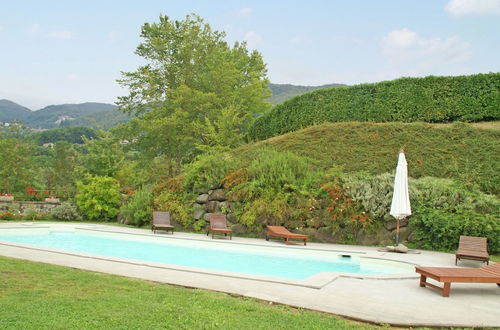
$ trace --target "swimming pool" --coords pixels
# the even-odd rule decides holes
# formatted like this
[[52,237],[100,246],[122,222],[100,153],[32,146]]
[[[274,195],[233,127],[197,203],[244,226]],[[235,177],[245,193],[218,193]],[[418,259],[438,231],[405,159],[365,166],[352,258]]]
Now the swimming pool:
[[330,251],[316,251],[283,247],[275,248],[256,246],[250,246],[245,244],[217,243],[213,241],[201,241],[181,239],[172,239],[172,236],[135,235],[87,230],[59,231],[51,229],[37,230],[9,230],[5,232],[0,232],[0,241],[16,243],[25,245],[71,252],[80,252],[100,256],[114,257],[137,261],[142,261],[202,269],[270,277],[301,280],[325,272],[330,272],[371,275],[394,274],[409,272],[410,266],[401,262],[375,260],[350,254],[349,256]]

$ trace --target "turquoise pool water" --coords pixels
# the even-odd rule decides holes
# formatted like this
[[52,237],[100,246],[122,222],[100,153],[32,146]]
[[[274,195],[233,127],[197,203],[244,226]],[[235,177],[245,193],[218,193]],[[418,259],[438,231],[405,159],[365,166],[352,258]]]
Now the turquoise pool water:
[[345,258],[333,253],[326,256],[305,255],[298,252],[296,256],[292,252],[282,253],[271,248],[254,248],[249,247],[245,249],[239,248],[210,246],[210,242],[202,244],[186,241],[179,243],[174,240],[153,238],[149,241],[131,237],[123,234],[124,238],[75,232],[61,232],[53,231],[42,233],[16,233],[0,234],[0,241],[5,241],[61,250],[87,253],[105,256],[117,257],[140,261],[148,261],[176,265],[255,275],[259,275],[293,279],[303,279],[321,272],[340,272],[360,274],[390,274],[407,272],[406,268],[395,265],[384,265],[371,262],[364,262],[359,258]]

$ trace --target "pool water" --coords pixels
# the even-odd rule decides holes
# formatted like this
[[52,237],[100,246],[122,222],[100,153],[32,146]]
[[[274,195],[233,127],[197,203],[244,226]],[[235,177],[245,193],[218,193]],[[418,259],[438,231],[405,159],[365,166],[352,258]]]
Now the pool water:
[[140,261],[145,261],[215,270],[292,279],[303,279],[321,272],[336,272],[360,274],[390,274],[407,272],[409,270],[396,264],[379,264],[375,262],[366,262],[358,257],[346,258],[334,253],[319,256],[296,251],[289,252],[271,251],[281,249],[244,247],[246,248],[227,246],[221,247],[209,242],[202,244],[183,240],[157,239],[153,236],[150,240],[136,239],[131,235],[123,235],[124,238],[115,236],[97,235],[75,232],[62,232],[53,231],[41,233],[16,233],[0,234],[0,241],[5,241],[61,250],[81,252],[98,255],[123,258]]

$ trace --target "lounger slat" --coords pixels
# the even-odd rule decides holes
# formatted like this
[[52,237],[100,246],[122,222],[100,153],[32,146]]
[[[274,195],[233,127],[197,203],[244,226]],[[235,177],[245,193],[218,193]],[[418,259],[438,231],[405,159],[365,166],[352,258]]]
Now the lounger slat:
[[283,238],[286,244],[290,243],[289,239],[301,239],[304,241],[304,245],[306,245],[308,237],[308,235],[298,234],[293,233],[287,230],[285,227],[281,226],[269,226],[268,224],[267,229],[268,229],[267,233],[267,237],[271,236]]
[[[495,283],[500,287],[500,263],[496,263],[494,264],[473,269],[467,268],[435,267],[416,267],[415,271],[421,274],[420,283],[419,283],[421,287],[428,286],[440,290],[445,297],[449,296],[450,292],[450,284],[454,282],[467,283]],[[431,278],[439,282],[445,283],[444,284],[443,288],[427,282],[427,277]]]
[[456,253],[456,265],[458,260],[463,259],[477,260],[489,263],[489,255],[487,251],[487,238],[482,237],[466,236],[460,236],[458,249]]

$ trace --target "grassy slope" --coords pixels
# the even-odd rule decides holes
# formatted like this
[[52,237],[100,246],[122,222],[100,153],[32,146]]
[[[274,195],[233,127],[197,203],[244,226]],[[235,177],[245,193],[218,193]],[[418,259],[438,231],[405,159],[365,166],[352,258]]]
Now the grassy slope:
[[335,165],[343,167],[347,171],[367,171],[374,174],[394,171],[398,150],[404,145],[409,165],[409,175],[413,177],[431,176],[449,178],[460,178],[467,182],[480,184],[483,191],[496,194],[500,194],[500,130],[476,128],[468,124],[446,125],[436,125],[420,123],[405,124],[401,123],[370,123],[349,122],[345,123],[326,123],[247,145],[237,150],[238,155],[249,161],[263,146],[273,146],[292,151],[300,155],[310,157],[318,168],[328,168]]
[[346,329],[374,329],[378,327],[344,320],[334,316],[310,311],[296,309],[280,305],[272,305],[248,298],[236,298],[226,294],[196,289],[191,289],[127,278],[8,258],[0,257],[0,329],[87,329],[91,328],[110,329],[157,329],[161,328],[176,329]]

